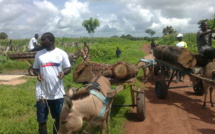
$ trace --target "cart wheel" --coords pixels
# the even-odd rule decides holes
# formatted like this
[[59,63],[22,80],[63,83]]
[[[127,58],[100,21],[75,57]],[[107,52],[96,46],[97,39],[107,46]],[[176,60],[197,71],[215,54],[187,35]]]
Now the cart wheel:
[[158,80],[157,82],[156,80],[155,88],[156,96],[161,99],[165,99],[167,95],[168,91],[168,88],[166,83],[165,80]]
[[193,86],[194,92],[196,95],[203,95],[204,91],[203,87],[203,83],[202,80],[198,79],[198,84],[196,84]]
[[142,121],[145,120],[146,115],[145,112],[145,93],[143,92],[138,92],[136,97],[137,109],[137,113],[138,119]]
[[35,74],[33,72],[33,66],[32,65],[28,68],[28,72],[30,76],[34,76]]

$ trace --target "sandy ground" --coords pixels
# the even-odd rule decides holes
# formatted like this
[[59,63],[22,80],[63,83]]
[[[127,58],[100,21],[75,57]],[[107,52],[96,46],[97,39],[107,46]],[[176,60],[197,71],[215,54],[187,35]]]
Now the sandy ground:
[[27,80],[22,78],[25,76],[29,77],[33,77],[34,76],[29,76],[27,70],[26,71],[20,70],[13,70],[15,71],[11,71],[4,73],[0,73],[0,84],[7,85],[13,85],[13,86],[27,82],[25,81]]
[[[195,95],[192,87],[184,88],[168,89],[168,96],[164,99],[160,99],[156,97],[155,90],[155,85],[156,80],[161,79],[159,74],[151,80],[145,83],[147,89],[145,90],[146,104],[145,106],[146,110],[146,119],[143,121],[138,121],[135,115],[135,109],[131,112],[134,116],[126,122],[124,126],[125,134],[215,134],[215,107],[211,107],[209,101],[209,95],[207,101],[207,105],[205,109],[202,109],[203,100],[204,96],[199,96]],[[180,86],[193,85],[190,81],[188,76],[186,76],[184,82],[176,83],[174,81],[170,85],[170,87]],[[148,53],[148,49],[149,45],[144,45],[142,50]],[[214,92],[212,96],[215,96]]]

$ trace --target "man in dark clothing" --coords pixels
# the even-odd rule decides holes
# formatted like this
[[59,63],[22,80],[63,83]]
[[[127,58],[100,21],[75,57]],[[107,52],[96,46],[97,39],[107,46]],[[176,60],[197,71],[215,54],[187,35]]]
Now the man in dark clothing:
[[152,40],[151,44],[151,48],[150,51],[152,55],[153,53],[153,49],[156,45],[157,44],[153,41],[155,40]]
[[200,26],[201,29],[197,32],[197,36],[196,39],[198,48],[198,52],[202,55],[208,58],[214,58],[215,56],[215,50],[212,46],[212,38],[215,39],[215,37],[211,34],[214,33],[215,33],[215,29],[209,30],[208,27],[208,23],[206,22],[202,22]]
[[116,54],[117,58],[119,58],[121,53],[121,51],[117,46]]

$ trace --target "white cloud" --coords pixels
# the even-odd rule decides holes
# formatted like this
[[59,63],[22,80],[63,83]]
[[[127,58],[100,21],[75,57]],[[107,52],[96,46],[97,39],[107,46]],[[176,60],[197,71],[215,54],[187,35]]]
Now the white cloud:
[[161,36],[163,28],[170,25],[175,29],[183,33],[190,32],[196,32],[198,29],[197,21],[204,19],[212,19],[215,12],[215,0],[209,0],[205,1],[199,0],[194,1],[192,0],[136,0],[85,0],[0,0],[0,19],[1,17],[0,26],[0,32],[6,32],[9,36],[9,38],[29,38],[36,33],[41,34],[48,31],[53,32],[56,36],[63,37],[61,36],[75,37],[88,36],[88,34],[84,27],[81,25],[83,21],[91,17],[96,18],[100,21],[100,27],[97,28],[95,32],[95,36],[111,36],[116,35],[120,36],[123,34],[130,34],[134,36],[148,36],[145,32],[146,29],[150,28],[156,31],[156,36]]

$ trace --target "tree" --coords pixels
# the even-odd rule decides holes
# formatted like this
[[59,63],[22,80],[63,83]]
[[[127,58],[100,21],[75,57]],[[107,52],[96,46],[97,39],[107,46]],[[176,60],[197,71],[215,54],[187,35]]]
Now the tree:
[[214,29],[215,27],[215,16],[214,14],[214,18],[210,20],[207,21],[209,25],[209,29]]
[[1,32],[0,35],[0,39],[7,39],[8,37],[8,36],[5,32]]
[[146,29],[145,32],[146,33],[147,33],[152,37],[156,32],[154,30],[150,29]]
[[94,33],[95,33],[96,26],[97,27],[101,26],[100,25],[100,23],[98,19],[93,19],[92,17],[88,20],[84,20],[82,24],[82,26],[84,26],[92,38],[93,34]]
[[173,26],[166,26],[168,27],[164,28],[162,33],[164,34],[162,35],[166,35],[175,33],[178,32],[171,27]]

